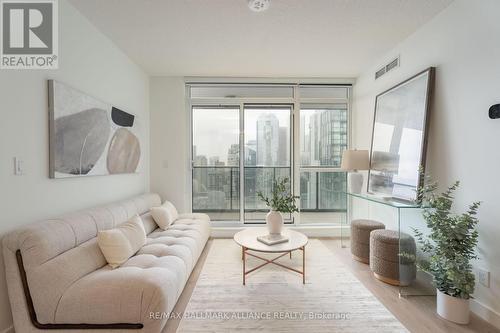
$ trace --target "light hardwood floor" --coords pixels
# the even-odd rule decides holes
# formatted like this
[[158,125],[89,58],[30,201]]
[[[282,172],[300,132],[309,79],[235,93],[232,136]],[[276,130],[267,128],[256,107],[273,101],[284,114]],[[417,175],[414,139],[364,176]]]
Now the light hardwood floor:
[[399,298],[398,288],[375,279],[368,265],[359,262],[352,259],[349,248],[341,248],[339,240],[333,239],[322,239],[322,241],[351,271],[365,287],[373,293],[383,305],[390,310],[394,315],[406,328],[412,332],[421,333],[435,333],[444,332],[463,333],[470,332],[493,333],[499,333],[500,331],[472,313],[470,325],[457,325],[440,318],[435,311],[436,306],[435,297],[431,296],[410,296],[406,298]]
[[[430,333],[451,332],[463,333],[470,332],[493,333],[500,333],[500,331],[476,316],[472,314],[472,319],[470,324],[465,326],[457,325],[442,319],[435,312],[435,297],[420,296],[416,297],[399,298],[398,292],[398,288],[384,283],[373,278],[369,266],[351,259],[349,248],[341,248],[339,239],[320,239],[326,247],[343,262],[363,285],[378,298],[378,299],[409,331],[417,333]],[[182,293],[173,311],[175,313],[182,313],[186,308],[188,304],[212,243],[211,239],[209,240]],[[181,320],[173,318],[168,321],[163,333],[175,333]]]

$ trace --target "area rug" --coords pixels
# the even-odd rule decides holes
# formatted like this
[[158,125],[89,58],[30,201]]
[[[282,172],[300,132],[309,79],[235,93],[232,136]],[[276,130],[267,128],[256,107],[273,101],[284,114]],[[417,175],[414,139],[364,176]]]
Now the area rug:
[[[246,285],[242,285],[242,269],[241,248],[231,239],[215,239],[212,245],[196,286],[177,331],[186,333],[197,332],[336,332],[407,332],[403,325],[378,301],[318,239],[311,239],[306,249],[306,285],[299,274],[284,269],[275,265],[268,265],[248,275]],[[278,261],[301,270],[302,256],[301,251],[295,251],[291,259],[286,255]],[[247,261],[247,269],[260,265],[262,261],[249,257]]]

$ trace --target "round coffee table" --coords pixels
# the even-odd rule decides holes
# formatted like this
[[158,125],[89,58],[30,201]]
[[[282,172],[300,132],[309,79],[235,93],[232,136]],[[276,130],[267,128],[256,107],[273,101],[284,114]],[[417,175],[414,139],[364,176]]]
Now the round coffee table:
[[[234,241],[242,247],[243,273],[243,285],[246,285],[246,276],[268,264],[273,264],[298,273],[302,275],[304,285],[305,283],[305,247],[308,242],[308,237],[299,232],[288,229],[283,229],[282,234],[289,238],[287,242],[271,245],[267,245],[257,240],[257,236],[263,236],[268,234],[267,228],[248,228],[238,232],[234,236]],[[277,262],[276,260],[288,254],[292,257],[292,252],[296,250],[302,250],[302,271],[296,269]],[[246,268],[246,255],[257,258],[265,262],[247,271]],[[270,260],[262,257],[248,251],[267,253],[279,253],[280,255]]]

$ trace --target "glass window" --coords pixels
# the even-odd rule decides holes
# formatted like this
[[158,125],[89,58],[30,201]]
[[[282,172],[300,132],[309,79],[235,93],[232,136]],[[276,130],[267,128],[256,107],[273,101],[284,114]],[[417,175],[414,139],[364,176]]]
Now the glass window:
[[345,104],[326,106],[302,106],[300,114],[300,153],[301,161],[300,184],[300,195],[301,209],[300,216],[301,224],[319,223],[340,224],[345,217],[346,207],[346,173],[338,171],[318,171],[317,168],[340,168],[342,153],[347,147],[347,108]]
[[340,225],[345,215],[346,209],[346,172],[329,172],[307,171],[302,170],[300,173],[300,204],[301,208],[300,213],[301,224],[322,223]]
[[[242,223],[264,223],[268,208],[256,195],[260,191],[270,196],[274,180],[289,178],[291,183],[296,179],[300,180],[300,184],[290,184],[290,193],[294,188],[300,190],[300,216],[300,224],[316,223],[337,224],[345,219],[346,205],[346,173],[339,171],[343,151],[348,148],[348,106],[349,86],[302,85],[200,84],[189,84],[192,109],[192,211],[207,213],[213,221],[238,221]],[[304,101],[296,115],[299,119],[293,117],[293,103],[300,103],[300,97]],[[292,214],[285,214],[286,222],[294,222]],[[294,156],[294,145],[298,145],[298,156]],[[297,89],[301,92],[296,99],[292,100]],[[294,170],[293,161],[297,161],[299,168]],[[239,98],[238,102],[231,102],[231,98]],[[234,106],[219,106],[226,103]],[[259,98],[266,99],[259,102]]]
[[192,179],[192,208],[194,212],[205,212],[214,220],[239,220],[239,107],[232,108],[193,108],[192,113],[192,140],[193,144],[192,151],[193,170]]
[[302,107],[300,115],[300,150],[301,166],[306,167],[340,167],[342,153],[347,147],[347,107],[328,108],[324,107],[311,107],[313,108]]
[[301,85],[299,88],[300,94],[300,98],[317,99],[348,99],[348,94],[349,88],[347,87],[332,86],[316,85]]
[[197,99],[204,98],[219,98],[217,99],[226,98],[293,98],[293,87],[289,86],[276,86],[270,85],[266,86],[236,85],[228,86],[222,85],[204,86],[200,86],[192,86],[190,90],[191,94],[191,98]]

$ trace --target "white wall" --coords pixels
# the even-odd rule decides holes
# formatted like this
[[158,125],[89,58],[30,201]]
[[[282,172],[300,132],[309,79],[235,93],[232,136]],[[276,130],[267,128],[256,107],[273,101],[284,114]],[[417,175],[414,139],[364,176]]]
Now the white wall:
[[[354,144],[359,148],[370,148],[375,95],[430,66],[437,66],[435,97],[431,118],[428,157],[428,172],[444,186],[460,179],[462,185],[456,199],[457,209],[462,211],[471,202],[477,200],[484,201],[479,213],[480,225],[479,253],[481,260],[475,265],[491,270],[491,285],[489,289],[477,284],[473,309],[500,325],[499,317],[486,309],[500,313],[500,219],[500,207],[498,203],[500,191],[500,148],[500,120],[489,120],[488,109],[492,104],[500,103],[500,21],[498,17],[500,2],[496,0],[483,0],[479,2],[467,0],[457,0],[446,9],[399,45],[358,78],[354,91]],[[375,82],[373,78],[375,70],[397,55],[401,55],[401,66]]]
[[172,201],[180,212],[188,211],[190,207],[188,173],[190,169],[189,164],[189,135],[190,131],[189,114],[186,109],[185,101],[185,85],[183,77],[152,77],[150,81],[151,137],[151,191],[159,193],[162,198]]
[[[92,26],[80,13],[65,1],[59,1],[59,70],[42,70],[0,70],[0,189],[0,201],[1,211],[0,234],[24,224],[83,208],[114,201],[147,191],[149,187],[149,78],[105,37]],[[47,79],[60,80],[103,101],[107,102],[137,115],[142,127],[141,147],[143,151],[141,172],[137,174],[54,180],[48,178],[48,118]],[[2,262],[0,264],[0,332],[12,324],[6,289]],[[13,176],[13,156],[21,157],[25,162],[26,175],[22,176]]]

